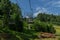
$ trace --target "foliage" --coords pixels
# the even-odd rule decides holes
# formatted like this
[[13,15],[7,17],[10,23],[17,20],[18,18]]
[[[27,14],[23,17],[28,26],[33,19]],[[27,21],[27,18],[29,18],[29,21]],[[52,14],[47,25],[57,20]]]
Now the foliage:
[[34,26],[36,31],[44,32],[55,33],[56,31],[53,26],[53,25],[45,23],[46,22],[40,22],[42,21],[35,20]]
[[46,22],[54,24],[60,25],[59,21],[60,23],[60,16],[58,15],[49,14],[43,13],[39,13],[37,17],[35,18],[38,19],[43,22]]
[[[17,31],[22,31],[23,27],[23,22],[21,16],[22,18],[21,11],[17,5],[13,4],[12,7],[12,14],[10,15],[12,15],[10,19],[12,20],[10,21],[14,23],[12,27],[14,28],[11,28]],[[14,11],[14,9],[15,9],[15,10]]]
[[[9,27],[9,29],[11,29],[16,31],[22,31],[23,28],[23,23],[21,18],[22,18],[21,11],[20,8],[18,7],[18,5],[10,2],[9,0],[4,0],[0,2],[2,4],[0,5],[1,7],[0,7],[0,12],[1,14],[0,14],[0,20],[2,20],[4,22],[0,23],[0,25],[3,25],[3,27]],[[2,27],[2,26],[1,27]]]

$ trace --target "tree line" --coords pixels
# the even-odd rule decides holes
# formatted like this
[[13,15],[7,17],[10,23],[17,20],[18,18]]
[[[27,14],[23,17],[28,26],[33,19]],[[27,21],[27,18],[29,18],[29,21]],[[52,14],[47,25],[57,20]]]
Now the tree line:
[[49,14],[43,13],[39,13],[37,17],[36,18],[43,22],[46,22],[55,24],[60,25],[60,15]]

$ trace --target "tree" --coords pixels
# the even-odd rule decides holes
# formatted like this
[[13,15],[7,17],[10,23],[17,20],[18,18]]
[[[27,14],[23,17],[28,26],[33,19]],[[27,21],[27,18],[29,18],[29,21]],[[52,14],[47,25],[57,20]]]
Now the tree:
[[14,23],[10,26],[12,26],[11,29],[16,31],[20,31],[19,32],[23,30],[23,23],[22,19],[21,10],[18,6],[17,4],[13,4],[12,2],[11,12],[12,10],[11,14],[10,21]]
[[9,16],[10,12],[10,9],[11,5],[9,0],[1,0],[0,5],[1,3],[0,8],[0,13],[1,11],[0,17],[2,18],[3,24],[4,27],[8,26],[8,23],[10,15]]
[[46,32],[51,33],[55,33],[56,31],[53,26],[53,25],[45,23],[46,22],[42,22],[39,20],[35,19],[34,22],[34,26],[36,31],[41,32]]
[[59,21],[60,23],[60,16],[58,15],[49,14],[43,13],[39,13],[37,17],[35,18],[43,22],[46,22],[54,24],[60,25]]
[[20,31],[22,29],[23,25],[22,17],[21,13],[21,9],[19,8],[17,4],[12,3],[8,0],[1,0],[0,4],[1,2],[0,9],[0,14],[1,12],[0,17],[1,18],[3,19],[0,19],[1,20],[3,21],[2,25],[3,23],[3,27],[9,27],[7,28],[17,31],[15,30],[19,31],[18,30]]

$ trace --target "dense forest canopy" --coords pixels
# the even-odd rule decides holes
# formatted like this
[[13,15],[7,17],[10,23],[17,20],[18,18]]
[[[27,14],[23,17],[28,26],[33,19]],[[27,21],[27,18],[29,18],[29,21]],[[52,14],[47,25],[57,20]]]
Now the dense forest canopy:
[[60,25],[60,15],[49,14],[43,13],[39,13],[36,18],[37,19],[43,22],[46,22],[56,24]]

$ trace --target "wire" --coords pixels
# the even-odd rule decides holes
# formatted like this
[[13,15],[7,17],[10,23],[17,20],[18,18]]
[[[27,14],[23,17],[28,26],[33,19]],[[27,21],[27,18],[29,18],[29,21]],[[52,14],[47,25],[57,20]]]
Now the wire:
[[33,17],[33,10],[31,4],[31,0],[29,0],[30,9],[32,13],[31,13],[30,17],[31,16],[32,19]]
[[[31,15],[29,17],[33,18],[33,10],[31,4],[31,0],[29,0],[29,4],[31,12],[29,13],[32,13],[28,15]],[[18,7],[20,5],[19,2],[21,0],[17,1],[19,0],[16,0]]]

